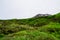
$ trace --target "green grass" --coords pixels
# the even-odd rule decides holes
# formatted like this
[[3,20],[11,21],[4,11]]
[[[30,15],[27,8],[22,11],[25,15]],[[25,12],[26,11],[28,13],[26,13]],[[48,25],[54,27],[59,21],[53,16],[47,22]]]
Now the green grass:
[[33,18],[25,19],[19,19],[5,20],[0,20],[0,40],[59,40],[60,38],[60,13],[58,13],[58,14],[50,16],[44,17]]
[[2,40],[57,40],[57,38],[51,34],[45,33],[45,32],[33,31],[28,32],[30,31],[22,31],[14,34],[8,35],[8,36],[1,39]]

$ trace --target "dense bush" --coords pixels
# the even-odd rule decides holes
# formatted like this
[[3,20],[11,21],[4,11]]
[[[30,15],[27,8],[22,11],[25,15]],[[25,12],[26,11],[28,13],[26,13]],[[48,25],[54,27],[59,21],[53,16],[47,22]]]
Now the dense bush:
[[14,33],[19,31],[26,30],[26,29],[21,26],[17,24],[12,24],[8,26],[0,26],[0,33],[3,34],[7,34]]
[[60,35],[59,37],[60,33],[60,23],[53,23],[53,22],[45,26],[40,28],[39,30],[42,32],[46,32],[47,33],[52,34],[56,37],[60,39]]
[[19,32],[15,34],[2,38],[1,40],[59,40],[57,38],[50,34],[44,33],[45,32],[33,31],[35,32],[31,31],[33,32],[22,31],[20,32]]
[[19,19],[5,20],[0,20],[0,40],[56,40],[60,39],[60,13],[58,13],[58,14],[44,17],[33,18],[25,19]]

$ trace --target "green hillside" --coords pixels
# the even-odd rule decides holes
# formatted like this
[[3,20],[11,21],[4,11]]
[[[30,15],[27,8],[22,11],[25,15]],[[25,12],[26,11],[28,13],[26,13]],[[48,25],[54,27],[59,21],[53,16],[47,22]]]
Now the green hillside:
[[31,18],[25,19],[16,19],[4,20],[0,20],[0,40],[59,40],[60,38],[60,13],[56,13],[58,14],[48,16],[40,17],[34,18],[36,17],[32,18],[34,17]]

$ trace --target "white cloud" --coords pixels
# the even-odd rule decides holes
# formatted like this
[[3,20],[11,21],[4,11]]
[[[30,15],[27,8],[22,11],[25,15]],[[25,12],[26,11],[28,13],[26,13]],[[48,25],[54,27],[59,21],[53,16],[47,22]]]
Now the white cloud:
[[15,18],[24,18],[31,17],[39,13],[43,13],[56,14],[54,13],[60,12],[60,0],[1,0],[3,1],[0,0],[0,9],[1,13],[0,11],[0,16],[2,19]]

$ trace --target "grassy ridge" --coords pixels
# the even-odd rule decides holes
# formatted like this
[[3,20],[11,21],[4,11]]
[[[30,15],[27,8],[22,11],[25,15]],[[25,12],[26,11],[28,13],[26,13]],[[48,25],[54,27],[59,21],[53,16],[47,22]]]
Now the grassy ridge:
[[60,38],[60,13],[57,13],[57,14],[49,16],[40,17],[36,18],[22,19],[18,19],[4,20],[0,20],[0,39],[3,40],[59,40]]

